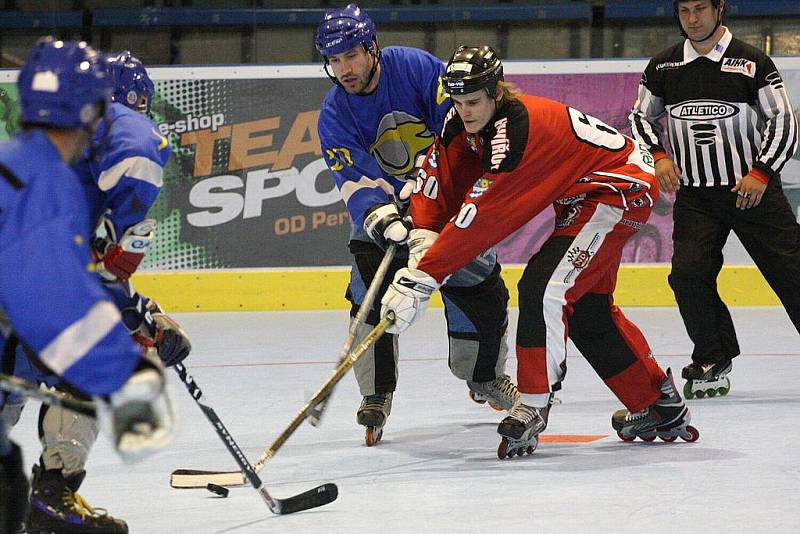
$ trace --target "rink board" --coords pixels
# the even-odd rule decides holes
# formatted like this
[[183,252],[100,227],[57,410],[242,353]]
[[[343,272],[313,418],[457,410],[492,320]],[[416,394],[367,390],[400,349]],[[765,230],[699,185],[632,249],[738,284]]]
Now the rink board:
[[[138,290],[157,299],[164,308],[173,311],[231,311],[341,309],[349,308],[349,304],[344,298],[344,291],[349,279],[349,268],[331,268],[323,270],[202,271],[171,273],[143,273],[135,275],[133,279]],[[615,300],[619,306],[675,306],[672,290],[667,283],[669,267],[664,265],[625,265],[620,271]],[[725,266],[718,281],[723,300],[730,306],[773,306],[781,304],[755,266]],[[522,266],[504,266],[504,277],[510,293],[510,305],[517,306],[517,284],[522,273]],[[432,307],[441,307],[441,300],[437,291],[432,301]]]

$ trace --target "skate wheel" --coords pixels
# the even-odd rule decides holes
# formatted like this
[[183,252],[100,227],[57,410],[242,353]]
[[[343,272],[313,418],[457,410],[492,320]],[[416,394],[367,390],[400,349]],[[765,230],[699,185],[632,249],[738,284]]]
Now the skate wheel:
[[705,391],[700,390],[695,392],[695,397],[699,399],[701,399],[705,397],[706,393]]
[[367,447],[371,447],[377,444],[381,440],[382,436],[382,429],[378,429],[375,427],[367,427],[365,434],[365,443]]
[[677,437],[678,436],[662,436],[661,439],[666,442],[672,442],[676,441]]
[[706,392],[708,396],[709,397],[711,398],[716,396],[718,392],[718,390],[716,389],[711,389]]
[[690,380],[685,383],[685,384],[683,388],[683,391],[685,399],[690,400],[694,398],[695,396],[693,392],[692,391],[692,381]]
[[647,437],[640,436],[640,440],[641,439],[646,442],[651,442],[655,440],[656,438],[655,434],[650,436],[645,436]]
[[496,411],[506,411],[502,406],[489,402],[489,406]]
[[728,394],[730,390],[730,380],[726,377],[725,376],[726,385],[717,389],[718,392],[720,396],[724,396]]
[[688,437],[681,436],[683,440],[689,442],[695,442],[699,437],[699,431],[694,427],[689,424],[686,428],[687,434],[688,432]]
[[631,442],[635,440],[635,436],[626,436],[622,434],[623,433],[618,431],[617,434],[620,439],[626,442]]
[[509,443],[506,438],[503,438],[498,448],[497,453],[499,459],[505,459],[508,455],[508,449]]
[[486,399],[481,398],[477,398],[477,397],[475,392],[470,390],[469,393],[470,398],[476,403],[481,405],[487,403]]

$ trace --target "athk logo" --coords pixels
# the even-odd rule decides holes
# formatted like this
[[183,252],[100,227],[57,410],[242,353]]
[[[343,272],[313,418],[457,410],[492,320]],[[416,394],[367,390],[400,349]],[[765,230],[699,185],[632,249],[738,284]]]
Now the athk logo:
[[721,71],[726,72],[737,73],[745,75],[751,78],[755,78],[756,66],[755,62],[742,58],[725,58],[721,66]]

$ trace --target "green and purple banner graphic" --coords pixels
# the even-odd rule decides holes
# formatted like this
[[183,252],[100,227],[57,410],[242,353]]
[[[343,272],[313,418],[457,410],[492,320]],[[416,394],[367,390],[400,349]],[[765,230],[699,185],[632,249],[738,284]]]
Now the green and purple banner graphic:
[[[152,68],[151,74],[158,88],[152,115],[161,132],[170,138],[174,153],[166,169],[164,189],[150,214],[159,221],[157,239],[143,266],[149,270],[236,269],[342,266],[350,263],[347,243],[350,219],[321,153],[316,128],[320,104],[331,83],[316,66],[280,67]],[[507,78],[526,92],[563,101],[629,134],[627,117],[636,95],[640,74],[646,61],[508,62]],[[663,263],[671,260],[672,196],[662,194],[648,224],[627,244],[622,261],[635,263]],[[503,263],[526,263],[552,229],[552,215],[548,210],[497,246]],[[19,118],[14,74],[7,71],[0,86],[0,140],[13,135]],[[800,58],[786,58],[778,63],[795,106],[800,106]],[[783,172],[784,187],[796,211],[800,202],[800,158],[797,154]],[[725,255],[730,263],[752,263],[733,237]]]

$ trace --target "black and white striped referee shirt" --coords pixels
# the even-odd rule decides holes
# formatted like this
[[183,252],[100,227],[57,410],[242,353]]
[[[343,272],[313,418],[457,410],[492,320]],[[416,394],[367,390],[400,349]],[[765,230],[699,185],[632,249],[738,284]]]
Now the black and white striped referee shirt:
[[681,185],[698,187],[731,186],[749,173],[765,182],[779,174],[783,166],[794,154],[798,143],[797,122],[780,74],[771,59],[759,50],[735,38],[726,27],[723,37],[708,55],[699,55],[688,40],[666,50],[652,58],[642,76],[638,97],[629,117],[634,137],[648,148],[658,160],[659,152],[665,152],[659,119],[666,114],[669,139],[676,163],[682,170]]

